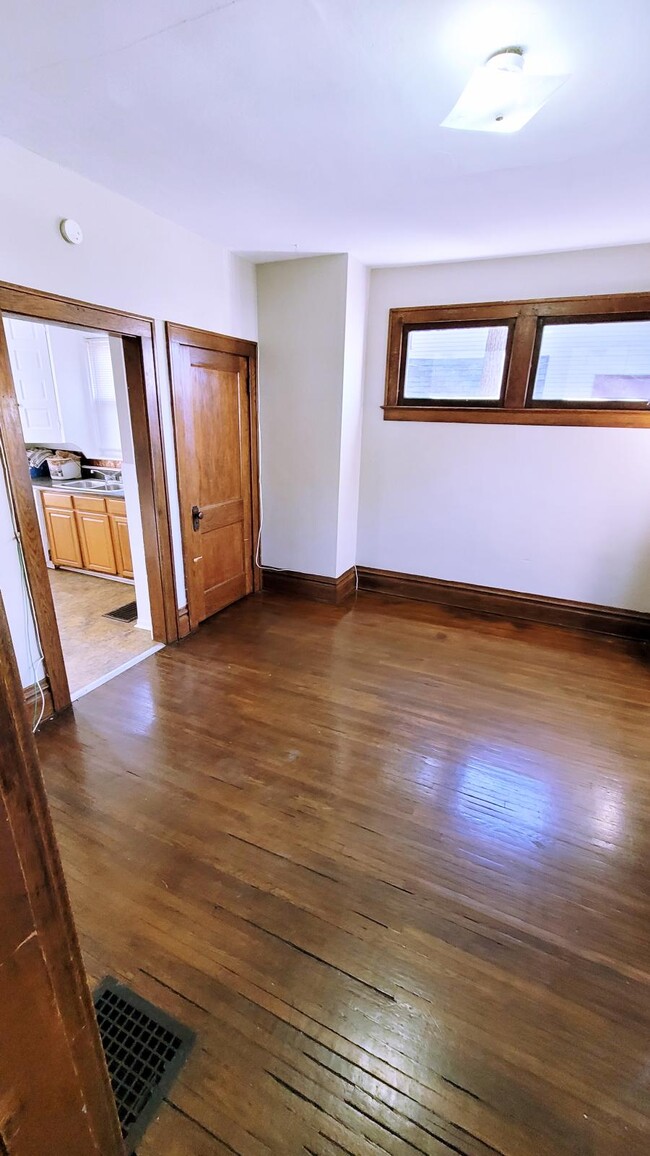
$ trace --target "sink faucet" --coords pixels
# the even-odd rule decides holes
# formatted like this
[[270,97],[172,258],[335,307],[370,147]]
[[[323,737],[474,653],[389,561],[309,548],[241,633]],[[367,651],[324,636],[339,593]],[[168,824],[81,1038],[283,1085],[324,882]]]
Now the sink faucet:
[[91,467],[84,467],[93,475],[97,475],[105,480],[111,480],[117,482],[122,482],[122,470],[114,467],[105,467],[105,468],[93,466]]

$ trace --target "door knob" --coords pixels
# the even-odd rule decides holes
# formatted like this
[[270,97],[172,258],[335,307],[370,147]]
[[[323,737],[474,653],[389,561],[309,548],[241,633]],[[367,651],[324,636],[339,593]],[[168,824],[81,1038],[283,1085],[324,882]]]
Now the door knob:
[[194,531],[198,531],[200,527],[200,520],[204,517],[203,511],[201,511],[198,505],[194,505],[191,510],[193,526]]

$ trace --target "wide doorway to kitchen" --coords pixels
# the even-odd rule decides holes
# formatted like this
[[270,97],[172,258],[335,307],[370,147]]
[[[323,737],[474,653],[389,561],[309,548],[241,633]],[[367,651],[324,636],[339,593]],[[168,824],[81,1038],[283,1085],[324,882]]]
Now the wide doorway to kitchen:
[[[72,700],[161,647],[153,641],[150,597],[123,343],[121,338],[110,333],[4,313],[2,319],[31,483],[43,557],[45,561],[68,684]],[[34,654],[34,685],[37,690],[42,653],[37,645]]]

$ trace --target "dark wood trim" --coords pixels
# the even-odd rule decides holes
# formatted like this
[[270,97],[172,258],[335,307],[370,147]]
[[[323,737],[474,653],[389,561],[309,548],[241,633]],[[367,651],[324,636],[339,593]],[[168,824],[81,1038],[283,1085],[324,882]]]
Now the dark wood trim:
[[[93,1141],[92,1150],[110,1156],[120,1156],[124,1150],[116,1111],[80,950],[45,791],[38,755],[24,705],[24,691],[21,685],[1,596],[0,597],[0,792],[31,908],[34,930],[50,982],[52,1002],[52,1015],[57,1017],[65,1035],[76,1073],[85,1117]],[[83,1142],[80,1135],[79,1152],[91,1151],[91,1145]],[[58,1147],[53,1135],[52,1152]],[[29,1024],[24,1024],[24,1032],[29,1033]],[[42,1056],[43,1063],[48,1064],[48,1056]]]
[[178,639],[176,613],[177,597],[174,570],[167,481],[163,442],[162,424],[152,328],[151,333],[139,339],[132,336],[122,337],[129,398],[129,405],[139,490],[147,576],[150,597],[153,640],[166,643]]
[[218,352],[251,358],[257,358],[257,346],[256,342],[223,334],[181,325],[167,321],[166,326],[168,342],[175,341],[181,344],[210,349]]
[[450,581],[359,566],[358,571],[359,590],[435,603],[445,606],[477,613],[613,635],[638,641],[650,641],[650,615],[636,611]]
[[[181,325],[167,321],[165,326],[169,377],[170,377],[176,458],[178,463],[177,408],[174,397],[175,387],[173,350],[174,344],[210,349],[216,352],[246,358],[248,367],[249,418],[251,478],[251,510],[253,555],[252,559],[253,593],[262,590],[262,571],[257,562],[257,550],[260,536],[261,518],[259,455],[258,361],[258,347],[256,342],[249,340]],[[191,547],[186,545],[186,533],[183,537],[183,553],[188,601],[190,596],[187,578]],[[181,507],[181,523],[183,527],[183,514],[180,476],[177,468],[177,482]],[[188,605],[189,622],[191,627],[192,619],[191,609]]]
[[269,568],[262,568],[264,592],[283,593],[300,596],[315,601],[339,605],[345,602],[356,592],[356,567],[352,567],[338,578],[291,571],[280,571]]
[[[122,338],[141,508],[154,641],[169,642],[177,640],[176,598],[161,415],[154,349],[154,325],[151,319],[20,286],[0,283],[0,314],[13,313],[47,323],[97,329]],[[4,333],[0,323],[0,433],[9,469],[8,483],[15,507],[35,610],[39,636],[55,709],[59,711],[70,705],[70,695],[45,559],[41,545],[32,487],[24,451],[24,442]]]
[[650,410],[626,410],[550,408],[525,408],[515,409],[455,407],[440,408],[428,406],[398,405],[383,405],[384,421],[410,421],[427,422],[565,426],[626,427],[650,427]]
[[34,715],[38,719],[43,703],[41,696],[41,692],[45,701],[42,717],[40,721],[43,722],[50,718],[54,713],[54,705],[48,679],[44,678],[37,684],[24,688],[24,698],[28,713],[28,720],[30,723]]
[[178,636],[181,640],[187,637],[191,633],[191,629],[188,606],[179,609],[177,613],[178,621]]
[[[570,402],[532,400],[532,391],[543,322],[569,324],[574,321],[637,320],[650,317],[650,292],[566,298],[475,303],[391,309],[389,315],[384,409],[384,420],[510,424],[646,427],[650,424],[650,412],[644,403],[594,402],[588,405],[577,406]],[[514,325],[505,358],[505,384],[500,401],[489,403],[478,401],[474,404],[437,403],[426,399],[403,399],[403,386],[406,364],[406,339],[409,331],[420,328],[486,324],[508,322]]]

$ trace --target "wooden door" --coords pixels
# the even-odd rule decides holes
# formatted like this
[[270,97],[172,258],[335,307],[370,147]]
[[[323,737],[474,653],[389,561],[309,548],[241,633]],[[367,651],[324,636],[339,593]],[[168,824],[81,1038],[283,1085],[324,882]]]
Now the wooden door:
[[109,515],[105,513],[98,513],[81,510],[77,510],[76,515],[84,567],[89,570],[116,575],[116,563],[111,532]]
[[249,343],[168,325],[171,359],[180,502],[190,625],[194,629],[199,622],[255,590],[254,562],[257,488],[256,421],[253,401],[254,347]]
[[3,1029],[0,1033],[0,1154],[13,1156],[124,1156],[120,1130],[50,819],[35,744],[27,723],[22,690],[0,597],[0,1003]]
[[64,566],[82,568],[83,562],[75,515],[73,509],[59,509],[46,506],[44,511],[51,559],[55,566]]

